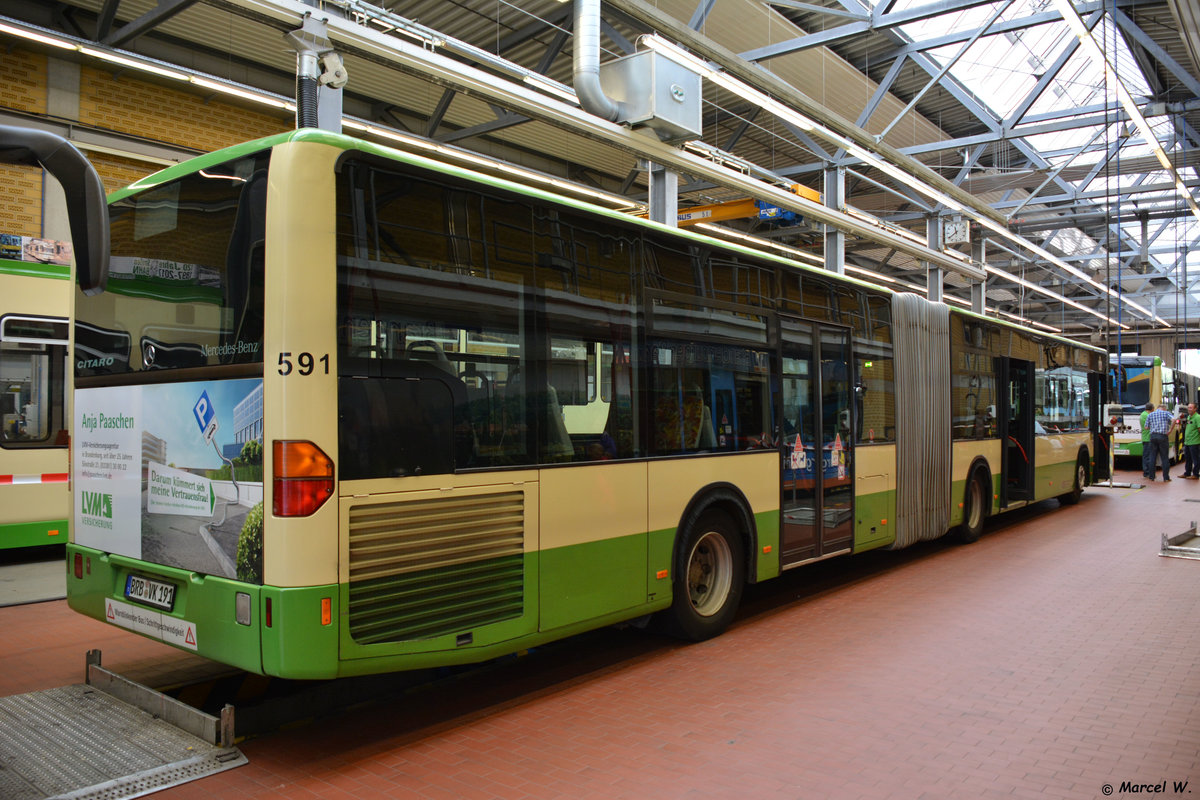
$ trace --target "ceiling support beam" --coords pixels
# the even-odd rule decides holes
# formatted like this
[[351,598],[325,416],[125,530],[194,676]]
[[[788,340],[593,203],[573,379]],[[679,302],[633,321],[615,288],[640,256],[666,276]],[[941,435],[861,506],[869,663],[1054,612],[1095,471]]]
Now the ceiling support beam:
[[1128,16],[1119,9],[1109,9],[1109,14],[1123,33],[1138,44],[1166,70],[1195,96],[1200,96],[1200,81],[1172,57]]
[[[1020,123],[1025,115],[1050,86],[1080,46],[1078,40],[1073,38],[1068,40],[1045,73],[1038,79],[1034,87],[1021,101],[1005,121],[1005,128],[1011,129]],[[1087,21],[1088,27],[1096,25],[1102,17],[1102,12],[1096,12]],[[1055,18],[1062,19],[1054,14]]]
[[[1069,157],[1063,160],[1043,181],[1040,185],[1036,188],[1007,216],[1011,219],[1017,214],[1040,193],[1040,191],[1057,178],[1066,167],[1098,138],[1107,132],[1107,128],[1100,128],[1089,141],[1079,148]],[[1090,182],[1090,177],[1081,183],[1087,186]],[[1098,170],[1101,165],[1097,165]],[[1101,164],[1106,163],[1102,160]]]
[[159,0],[158,4],[154,9],[127,23],[101,40],[101,43],[114,48],[123,46],[167,20],[195,4],[199,0]]
[[[824,249],[825,269],[840,274],[845,274],[846,240],[845,233],[829,225],[825,227]],[[826,170],[824,176],[824,189],[823,200],[826,205],[840,211],[845,209],[845,168],[835,166]]]
[[918,103],[930,89],[940,83],[944,84],[943,79],[958,61],[991,26],[1012,4],[1015,0],[1006,0],[995,8],[984,24],[975,30],[970,39],[961,47],[957,53],[942,66],[910,101],[875,138],[881,141],[905,115],[915,108]]
[[832,28],[825,31],[809,34],[772,45],[743,52],[739,56],[751,62],[761,61],[799,51],[833,44],[872,30],[881,30],[991,3],[994,0],[944,0],[894,12],[881,12],[881,8],[876,8],[870,20],[854,22]]
[[878,84],[874,93],[857,118],[856,123],[859,127],[866,128],[868,122],[882,101],[888,95],[906,60],[903,56],[895,60],[882,81]]

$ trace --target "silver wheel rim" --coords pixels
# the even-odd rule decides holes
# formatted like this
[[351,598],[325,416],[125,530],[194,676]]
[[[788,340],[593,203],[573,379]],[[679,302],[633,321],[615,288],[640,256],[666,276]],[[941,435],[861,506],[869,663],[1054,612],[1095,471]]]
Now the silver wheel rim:
[[982,520],[983,514],[983,493],[981,485],[978,480],[973,480],[969,492],[968,527],[972,530],[977,529]]
[[687,588],[691,604],[698,614],[705,617],[714,615],[724,606],[732,585],[733,558],[729,544],[723,536],[715,532],[708,532],[699,538],[690,552],[687,564]]
[[1081,491],[1085,484],[1086,480],[1086,467],[1080,462],[1077,466],[1077,471],[1075,489],[1077,491]]

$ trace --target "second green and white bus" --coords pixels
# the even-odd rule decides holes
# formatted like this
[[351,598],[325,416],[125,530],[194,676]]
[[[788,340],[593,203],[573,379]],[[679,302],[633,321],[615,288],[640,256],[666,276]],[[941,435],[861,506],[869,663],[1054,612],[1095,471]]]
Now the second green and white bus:
[[731,623],[744,587],[818,560],[941,537],[956,528],[973,540],[987,516],[1056,496],[1070,504],[1107,465],[1096,457],[1107,360],[1103,351],[693,234],[649,223],[404,152],[326,132],[301,130],[206,155],[144,179],[110,197],[112,261],[104,292],[77,295],[73,538],[68,551],[68,598],[74,610],[253,672],[300,678],[343,676],[482,660],[608,624],[649,617],[692,641],[717,635]]
[[70,320],[73,286],[72,256],[78,256],[83,285],[92,286],[108,257],[108,222],[103,187],[93,167],[79,151],[60,137],[40,130],[0,125],[0,162],[48,173],[65,189],[64,212],[72,243],[9,232],[0,233],[0,550],[66,544],[71,505],[68,480],[70,401],[71,397]]
[[27,246],[39,247],[39,240],[0,233],[0,445],[0,549],[67,544],[70,498],[68,489],[69,311],[73,293],[69,257],[43,262],[24,260]]
[[[1114,405],[1120,405],[1122,412],[1111,419],[1114,456],[1121,459],[1141,459],[1143,452],[1140,417],[1149,402],[1156,407],[1165,404],[1174,415],[1183,407],[1200,399],[1200,378],[1165,366],[1160,357],[1123,354],[1111,365]],[[1169,445],[1169,458],[1173,462],[1179,458],[1179,444],[1173,439]]]

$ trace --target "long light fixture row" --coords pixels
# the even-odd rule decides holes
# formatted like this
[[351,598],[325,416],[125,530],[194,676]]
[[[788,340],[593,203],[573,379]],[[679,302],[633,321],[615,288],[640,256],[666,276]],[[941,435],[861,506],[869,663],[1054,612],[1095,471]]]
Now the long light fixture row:
[[0,22],[0,32],[16,36],[57,48],[80,53],[87,56],[126,67],[191,84],[284,110],[295,112],[295,104],[277,97],[250,91],[231,85],[192,74],[187,74],[147,60],[132,58],[54,36]]
[[[179,71],[149,59],[136,58],[100,49],[41,31],[0,22],[0,32],[137,70],[186,83],[291,113],[295,111],[295,102],[265,92],[250,90],[235,84]],[[617,209],[630,209],[632,205],[626,197],[597,190],[454,147],[434,142],[350,117],[342,117],[344,127],[471,164],[504,173],[523,180],[605,203]],[[897,179],[912,182],[911,177],[853,143],[726,74],[714,70],[698,58],[655,36],[644,36],[641,41],[653,48],[648,40],[654,39],[667,52],[678,54],[680,62],[707,75],[711,73],[721,76],[720,85],[740,93],[743,89],[753,102],[762,101],[764,109],[778,114],[804,130],[826,134],[858,157]],[[758,247],[785,252],[822,266],[823,260],[795,248],[713,225],[699,225],[724,235],[744,240]],[[1103,319],[1108,319],[1096,311],[999,269],[988,266],[985,271],[1021,284],[1034,291]],[[898,284],[920,291],[921,287],[849,265],[848,268],[871,278]],[[896,229],[883,221],[847,207],[846,212],[890,230]],[[1037,322],[994,309],[987,310],[1048,330],[1058,330]],[[936,195],[933,199],[957,210],[963,210],[954,200],[928,187]],[[944,251],[969,264],[969,259],[955,251]],[[912,233],[899,228],[909,238],[920,242]],[[947,295],[948,299],[963,303],[961,299]],[[1029,242],[1020,239],[1019,244],[1030,246]],[[1140,308],[1126,299],[1127,304]]]
[[[265,92],[251,90],[235,84],[175,70],[149,59],[136,58],[104,50],[28,28],[0,22],[0,33],[4,33],[162,77],[175,80],[291,113],[295,113],[296,107],[293,101]],[[520,179],[602,202],[617,209],[637,208],[627,198],[591,188],[472,153],[463,149],[407,135],[351,117],[342,117],[344,127],[400,142],[408,146],[511,175]]]
[[[864,163],[917,190],[935,202],[955,211],[966,214],[988,229],[1061,269],[1101,292],[1147,316],[1151,320],[1168,327],[1169,323],[1142,306],[1125,298],[1068,263],[1011,231],[985,214],[973,213],[956,200],[883,159],[854,142],[791,108],[656,34],[639,37],[640,44],[703,76],[711,82],[751,102],[805,132],[814,134],[844,150]],[[1015,276],[990,268],[990,272],[1016,280]],[[1085,309],[1102,319],[1108,318],[1090,309]]]

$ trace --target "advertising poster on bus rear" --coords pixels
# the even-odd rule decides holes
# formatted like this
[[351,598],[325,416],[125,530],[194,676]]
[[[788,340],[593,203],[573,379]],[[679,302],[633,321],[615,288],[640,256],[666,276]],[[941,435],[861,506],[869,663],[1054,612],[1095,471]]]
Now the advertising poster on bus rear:
[[262,459],[262,379],[233,380],[83,389],[76,392],[73,479],[75,488],[74,531],[77,544],[205,574],[236,578],[238,544],[248,513],[263,500]]

